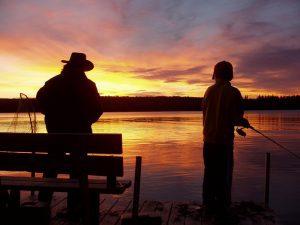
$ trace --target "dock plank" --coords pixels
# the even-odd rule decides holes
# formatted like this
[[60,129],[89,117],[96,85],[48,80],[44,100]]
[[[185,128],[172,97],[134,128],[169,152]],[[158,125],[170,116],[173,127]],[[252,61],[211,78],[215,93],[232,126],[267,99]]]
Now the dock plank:
[[185,225],[205,225],[204,221],[202,219],[201,204],[196,202],[192,202],[188,204],[186,210]]
[[172,206],[172,202],[168,201],[170,202],[151,201],[145,201],[142,208],[141,209],[140,214],[143,215],[149,215],[150,217],[154,217],[156,216],[161,217],[162,221],[162,225],[167,225],[169,219]]
[[114,207],[115,207],[119,200],[118,198],[105,198],[105,199],[101,205],[100,206],[100,217],[99,221],[101,225],[102,223],[105,219],[108,214],[109,216],[109,214]]
[[[189,202],[164,201],[140,200],[140,215],[160,216],[162,220],[162,225],[213,225],[217,221],[215,216],[208,217],[204,217],[202,205],[198,202],[189,201]],[[233,203],[232,208],[232,214],[230,220],[229,219],[230,224],[241,225],[280,225],[280,221],[276,215],[272,210],[266,209],[258,203],[246,202],[239,202],[237,203]],[[131,217],[132,209],[132,198],[129,196],[118,196],[102,194],[100,197],[100,218],[99,225],[121,225],[122,217],[128,215]],[[75,223],[68,220],[56,217],[56,213],[67,207],[67,193],[58,193],[56,192],[53,197],[51,207],[52,213],[50,225],[79,225],[79,223]],[[30,192],[21,193],[21,202],[32,201],[37,201],[37,191],[33,197],[30,196]],[[1,225],[3,221],[0,220]]]
[[52,200],[51,207],[51,218],[56,217],[57,213],[61,211],[67,207],[67,194],[65,193],[60,193],[55,195],[54,195]]
[[[125,208],[127,209],[123,211],[120,219],[115,225],[121,225],[122,223],[122,219],[125,218],[131,218],[132,214],[132,211],[133,201],[131,200],[127,208]],[[143,203],[142,204],[143,206]]]
[[115,206],[106,214],[105,218],[101,221],[101,225],[115,225],[119,223],[120,223],[122,217],[129,209],[132,203],[132,201],[128,199],[122,198],[120,198]]
[[169,220],[167,225],[184,225],[185,219],[185,215],[184,213],[187,207],[187,203],[177,202],[173,202],[170,215]]

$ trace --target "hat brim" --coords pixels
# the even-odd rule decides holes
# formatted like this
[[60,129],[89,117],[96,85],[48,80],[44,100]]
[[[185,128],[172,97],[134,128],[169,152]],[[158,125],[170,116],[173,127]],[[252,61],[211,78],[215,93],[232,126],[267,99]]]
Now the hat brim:
[[71,62],[67,60],[61,60],[62,63],[68,63],[73,66],[75,67],[79,67],[83,69],[85,71],[89,71],[93,69],[94,68],[94,64],[90,61],[89,60],[85,60],[85,61],[79,64],[77,62],[76,64]]

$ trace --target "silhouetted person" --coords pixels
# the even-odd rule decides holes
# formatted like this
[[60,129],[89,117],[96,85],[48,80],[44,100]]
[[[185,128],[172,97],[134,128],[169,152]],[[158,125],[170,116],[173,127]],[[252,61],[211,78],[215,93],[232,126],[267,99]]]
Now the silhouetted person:
[[[73,52],[69,61],[62,60],[63,63],[66,63],[60,74],[48,80],[45,84],[37,93],[36,98],[38,106],[41,111],[41,113],[45,115],[45,121],[48,134],[49,133],[92,133],[92,124],[97,121],[102,114],[103,113],[100,100],[100,96],[95,83],[88,79],[85,74],[85,71],[91,71],[94,67],[93,63],[87,60],[86,59],[86,54]],[[73,207],[78,203],[78,193],[68,193],[68,208]],[[52,192],[39,192],[39,200],[44,201],[51,201],[52,196]],[[44,173],[44,177],[55,177],[57,176],[56,172],[51,171]],[[70,178],[78,178],[78,174],[75,172],[70,174]],[[62,152],[54,155],[49,155],[49,157],[59,157],[59,155],[66,153]],[[74,157],[80,158],[80,155],[76,154]]]
[[97,121],[102,114],[100,99],[95,83],[87,78],[84,72],[92,70],[94,66],[93,63],[87,60],[85,54],[81,53],[72,53],[69,61],[62,60],[62,62],[66,63],[60,75],[54,77],[47,81],[43,87],[38,92],[36,98],[38,106],[45,117],[46,128],[49,133],[92,133],[92,124]]
[[233,67],[229,62],[223,61],[216,64],[214,68],[213,79],[215,80],[215,84],[211,86],[206,90],[202,104],[203,110],[203,130],[204,140],[203,153],[205,168],[204,172],[203,191],[203,205],[211,212],[226,212],[231,203],[231,193],[233,165],[234,126],[238,125],[248,127],[250,123],[243,117],[242,98],[240,91],[236,88],[231,86],[230,82],[233,78]]

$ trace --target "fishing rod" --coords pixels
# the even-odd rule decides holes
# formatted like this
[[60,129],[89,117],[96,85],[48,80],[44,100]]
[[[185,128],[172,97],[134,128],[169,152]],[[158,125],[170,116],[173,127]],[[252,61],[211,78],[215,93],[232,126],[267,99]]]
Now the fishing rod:
[[[246,128],[249,128],[258,133],[264,137],[278,146],[291,154],[295,157],[300,160],[300,156],[296,154],[279,143],[272,139],[256,129],[252,126],[250,126]],[[242,130],[247,127],[243,127],[245,128],[237,128],[236,130],[238,134],[242,136],[246,136],[246,133]]]

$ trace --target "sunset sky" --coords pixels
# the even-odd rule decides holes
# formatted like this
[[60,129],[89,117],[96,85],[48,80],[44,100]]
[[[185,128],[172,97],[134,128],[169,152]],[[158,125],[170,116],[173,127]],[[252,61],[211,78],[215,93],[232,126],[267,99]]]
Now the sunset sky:
[[63,65],[60,61],[69,59],[71,52],[84,52],[95,65],[95,69],[87,73],[88,77],[95,81],[101,95],[109,96],[188,96],[201,97],[208,86],[212,84],[211,75],[216,62],[224,60],[232,62],[234,66],[235,77],[232,84],[241,90],[242,94],[252,97],[269,94],[282,95],[300,94],[300,0],[294,0],[37,0],[0,0],[0,98],[15,98],[22,92],[33,98],[46,80],[59,73]]

